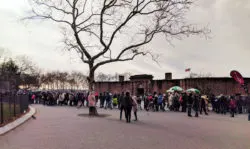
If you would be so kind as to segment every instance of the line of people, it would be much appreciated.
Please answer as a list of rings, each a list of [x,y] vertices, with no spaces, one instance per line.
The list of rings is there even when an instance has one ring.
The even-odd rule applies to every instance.
[[[211,110],[215,111],[213,112],[225,114],[230,111],[232,118],[237,113],[250,112],[250,97],[243,100],[241,96],[227,96],[221,95],[218,97],[212,95],[208,97],[200,96],[199,94],[182,92],[183,93],[176,92],[165,94],[158,93],[150,94],[142,96],[135,96],[131,97],[132,103],[128,102],[124,102],[125,97],[124,93],[118,94],[113,94],[109,92],[106,92],[98,94],[95,91],[93,96],[94,96],[96,101],[95,104],[96,106],[99,101],[100,105],[100,108],[111,109],[115,108],[120,109],[120,115],[122,115],[122,111],[124,111],[126,119],[130,122],[131,112],[130,108],[134,110],[135,120],[137,120],[137,112],[139,109],[142,110],[142,103],[144,103],[144,109],[148,111],[165,111],[167,108],[171,111],[176,111],[187,112],[190,117],[192,116],[191,112],[194,111],[196,117],[197,117],[204,112],[208,116],[209,106],[207,105],[211,104]],[[64,93],[56,92],[41,92],[39,93],[34,93],[30,94],[31,102],[39,102],[45,105],[65,105],[76,106],[80,107],[89,105],[88,98],[89,93],[85,92]]]

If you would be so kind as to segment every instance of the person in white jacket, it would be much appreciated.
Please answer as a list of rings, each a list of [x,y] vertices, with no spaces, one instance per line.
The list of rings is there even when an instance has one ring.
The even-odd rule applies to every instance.
[[[169,102],[168,108],[171,110],[174,109],[172,107],[173,101],[173,97],[174,97],[172,93],[168,93],[171,94],[169,96],[169,100],[168,98]]]
[[[135,118],[134,122],[135,121],[139,120],[137,118],[137,116],[138,105],[137,102],[137,98],[138,97],[134,96],[132,98],[133,102],[132,100],[133,108],[133,110]]]

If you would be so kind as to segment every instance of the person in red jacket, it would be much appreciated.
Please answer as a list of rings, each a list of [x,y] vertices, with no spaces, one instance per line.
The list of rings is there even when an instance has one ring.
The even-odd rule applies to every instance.
[[[234,117],[234,114],[236,110],[236,101],[234,97],[235,96],[231,96],[229,106],[231,113],[231,117]]]
[[[35,104],[36,102],[36,97],[34,93],[31,98],[33,103]]]

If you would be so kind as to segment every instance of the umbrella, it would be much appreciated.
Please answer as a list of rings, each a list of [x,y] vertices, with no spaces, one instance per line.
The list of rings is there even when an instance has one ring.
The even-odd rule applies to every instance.
[[[180,87],[178,86],[174,86],[169,89],[170,90],[175,91],[179,91],[180,92],[184,90]]]
[[[191,88],[185,91],[189,92],[193,92],[199,94],[200,94],[200,91],[199,90],[194,88]]]
[[[173,90],[166,90],[167,93],[171,93],[175,91]]]

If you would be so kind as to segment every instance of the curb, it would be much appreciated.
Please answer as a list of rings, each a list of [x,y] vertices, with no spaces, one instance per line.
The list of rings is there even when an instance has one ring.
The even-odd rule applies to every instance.
[[[34,108],[31,106],[29,106],[30,111],[28,111],[30,112],[26,114],[14,121],[2,127],[0,127],[0,136],[14,129],[22,124],[31,118],[36,112],[35,108]]]

